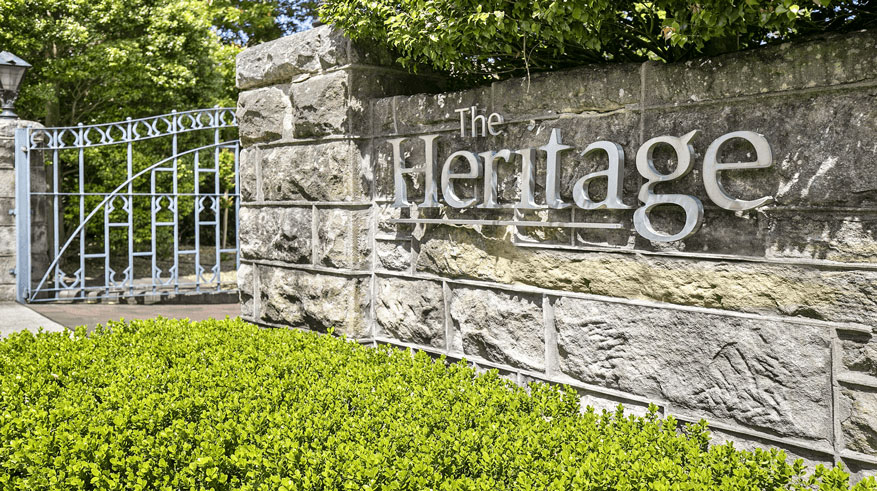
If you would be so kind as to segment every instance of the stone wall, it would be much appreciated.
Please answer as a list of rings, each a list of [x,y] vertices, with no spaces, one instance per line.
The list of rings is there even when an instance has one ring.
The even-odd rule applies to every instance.
[[[238,59],[239,115],[242,144],[241,291],[242,317],[265,326],[292,326],[346,335],[364,342],[409,346],[496,369],[517,381],[544,380],[576,386],[585,403],[603,409],[622,403],[635,413],[651,402],[683,421],[709,420],[718,440],[730,439],[744,446],[778,446],[811,462],[842,461],[857,474],[877,472],[877,106],[877,31],[865,31],[672,65],[654,63],[601,65],[498,82],[471,90],[440,93],[444,81],[431,75],[409,75],[376,50],[355,45],[325,26],[243,51]],[[606,166],[597,156],[582,156],[583,147],[598,140],[616,141],[624,150],[623,201],[635,209],[642,180],[633,161],[638,147],[652,137],[702,131],[693,141],[695,167],[689,175],[660,190],[697,196],[704,201],[704,225],[696,234],[677,242],[649,242],[634,231],[632,210],[539,210],[394,207],[393,139],[403,138],[399,150],[408,168],[425,161],[424,135],[434,135],[439,164],[456,149],[482,151],[543,146],[554,128],[576,149],[563,156],[560,195],[568,203],[576,179]],[[712,205],[704,190],[701,166],[708,143],[737,129],[762,133],[774,149],[771,168],[725,172],[727,193],[749,199],[770,195],[776,201],[757,210],[733,212]],[[470,107],[504,116],[499,136],[461,137],[458,108]],[[500,202],[515,203],[521,187],[520,164],[500,164],[496,185]],[[519,220],[621,223],[620,228],[596,229],[506,225]],[[405,179],[410,201],[422,202],[425,187],[422,173]],[[536,202],[545,202],[544,154],[537,153]],[[751,160],[751,147],[730,145],[724,161]],[[652,222],[668,230],[680,225],[676,213],[658,213]],[[480,220],[474,225],[403,223],[409,219]],[[666,172],[676,164],[656,150],[656,163]]]

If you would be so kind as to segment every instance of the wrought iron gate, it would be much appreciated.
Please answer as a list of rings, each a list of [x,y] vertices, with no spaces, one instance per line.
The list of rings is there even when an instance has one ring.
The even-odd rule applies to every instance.
[[[172,294],[176,295],[236,291],[236,270],[239,265],[238,240],[239,192],[239,143],[234,109],[217,107],[105,124],[50,128],[23,128],[16,131],[16,217],[18,238],[17,297],[20,302],[114,299]]]

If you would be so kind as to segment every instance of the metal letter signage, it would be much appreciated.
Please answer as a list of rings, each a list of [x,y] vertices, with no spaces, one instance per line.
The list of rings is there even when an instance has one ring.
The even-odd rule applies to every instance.
[[[703,206],[700,200],[694,196],[678,194],[656,194],[653,189],[656,184],[670,182],[680,179],[691,171],[693,163],[691,159],[694,149],[689,143],[698,133],[697,129],[681,137],[663,136],[650,139],[641,146],[636,155],[636,166],[638,171],[647,181],[640,189],[638,196],[643,205],[634,212],[634,225],[637,232],[646,239],[658,242],[666,242],[684,239],[697,231],[702,223],[703,213]],[[685,225],[680,232],[670,235],[655,231],[649,219],[649,213],[654,207],[662,204],[680,206],[685,214]],[[665,175],[658,172],[653,161],[653,152],[656,146],[663,143],[672,146],[678,158],[678,165],[674,171]]]
[[[420,136],[424,147],[425,160],[421,165],[406,166],[402,154],[401,145],[407,138],[391,138],[395,189],[394,208],[416,206],[408,201],[408,187],[406,176],[413,178],[422,175],[424,180],[424,200],[418,207],[429,208],[441,206],[441,201],[453,208],[477,207],[484,209],[512,208],[516,210],[560,209],[599,210],[627,210],[636,208],[633,215],[634,228],[639,235],[653,242],[670,242],[684,239],[697,232],[703,222],[704,210],[701,200],[693,195],[656,192],[656,185],[678,181],[690,173],[695,164],[692,141],[700,133],[697,129],[680,136],[665,135],[651,138],[636,151],[636,169],[645,181],[638,192],[639,208],[623,202],[624,150],[619,144],[604,140],[588,144],[580,155],[605,155],[608,163],[606,169],[590,173],[577,179],[572,188],[572,204],[561,199],[561,182],[562,156],[575,147],[563,143],[560,129],[554,128],[550,133],[547,143],[537,148],[491,150],[478,153],[467,150],[457,150],[446,157],[441,168],[437,168],[436,144],[437,134]],[[771,147],[765,137],[752,131],[736,131],[720,136],[709,145],[704,156],[702,175],[707,196],[720,208],[735,211],[754,209],[771,203],[774,198],[769,196],[751,200],[743,200],[730,196],[721,183],[719,173],[725,170],[770,168],[773,160]],[[476,105],[454,110],[460,116],[460,136],[497,136],[503,131],[495,127],[505,122],[500,114],[479,115]],[[518,188],[521,197],[514,203],[499,203],[497,170],[500,165],[516,166],[517,159],[521,161]],[[657,230],[650,219],[651,212],[658,206],[676,208],[684,215],[684,224],[680,231],[668,232]],[[748,143],[755,151],[755,161],[730,163],[719,161],[719,151],[728,141],[736,139]],[[673,150],[676,158],[675,169],[663,174],[655,165],[653,155],[656,149],[663,146]],[[545,166],[544,203],[537,203],[535,194],[537,156],[544,158]],[[578,228],[622,228],[618,223],[543,222],[545,227],[555,226]],[[606,183],[606,194],[602,200],[592,199],[589,188],[592,183],[604,179]],[[469,181],[473,184],[470,197],[460,196],[455,186],[456,181]],[[540,226],[540,222],[517,222],[505,220],[487,220],[494,224],[511,224],[524,223],[528,226]],[[443,222],[436,219],[401,219],[396,222],[429,223]],[[475,222],[471,220],[448,220],[448,223]],[[462,172],[451,171],[462,167]]]

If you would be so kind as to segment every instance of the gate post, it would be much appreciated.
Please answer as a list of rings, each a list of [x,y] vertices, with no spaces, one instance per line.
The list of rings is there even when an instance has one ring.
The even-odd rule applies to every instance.
[[[32,260],[36,259],[41,268],[46,256],[45,213],[41,207],[45,200],[44,195],[31,199],[28,191],[46,191],[45,175],[41,155],[31,164],[27,149],[30,132],[33,128],[43,128],[40,123],[18,119],[0,119],[0,301],[24,301],[29,284]],[[32,204],[36,206],[37,216],[32,215]],[[31,181],[36,184],[37,189],[30,189]]]
[[[30,128],[16,128],[14,137],[15,177],[15,216],[16,238],[16,275],[15,300],[23,304],[27,298],[30,281],[30,217],[31,219],[29,194],[30,186],[30,162],[27,147],[30,132]]]

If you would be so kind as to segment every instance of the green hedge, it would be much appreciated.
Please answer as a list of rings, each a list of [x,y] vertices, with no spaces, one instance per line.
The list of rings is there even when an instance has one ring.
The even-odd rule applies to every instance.
[[[337,338],[289,330],[263,330],[238,320],[200,322],[160,320],[112,324],[86,337],[81,329],[76,335],[20,333],[0,342],[0,489],[315,489],[567,490],[848,489],[848,476],[840,467],[806,474],[802,463],[787,464],[782,451],[739,451],[728,445],[709,447],[705,422],[682,429],[672,418],[625,416],[621,413],[581,412],[575,390],[535,384],[525,391],[491,372],[480,375],[463,363],[447,364],[424,355],[393,349],[371,349]],[[859,484],[855,489],[877,489],[874,479]]]
[[[369,40],[395,51],[404,65],[422,64],[463,79],[477,80],[500,78],[532,71],[550,70],[602,61],[681,60],[738,50],[824,32],[877,27],[877,6],[875,0],[749,0],[732,2],[725,0],[627,2],[612,0],[323,0],[319,12],[322,20],[343,30],[355,40]]]

